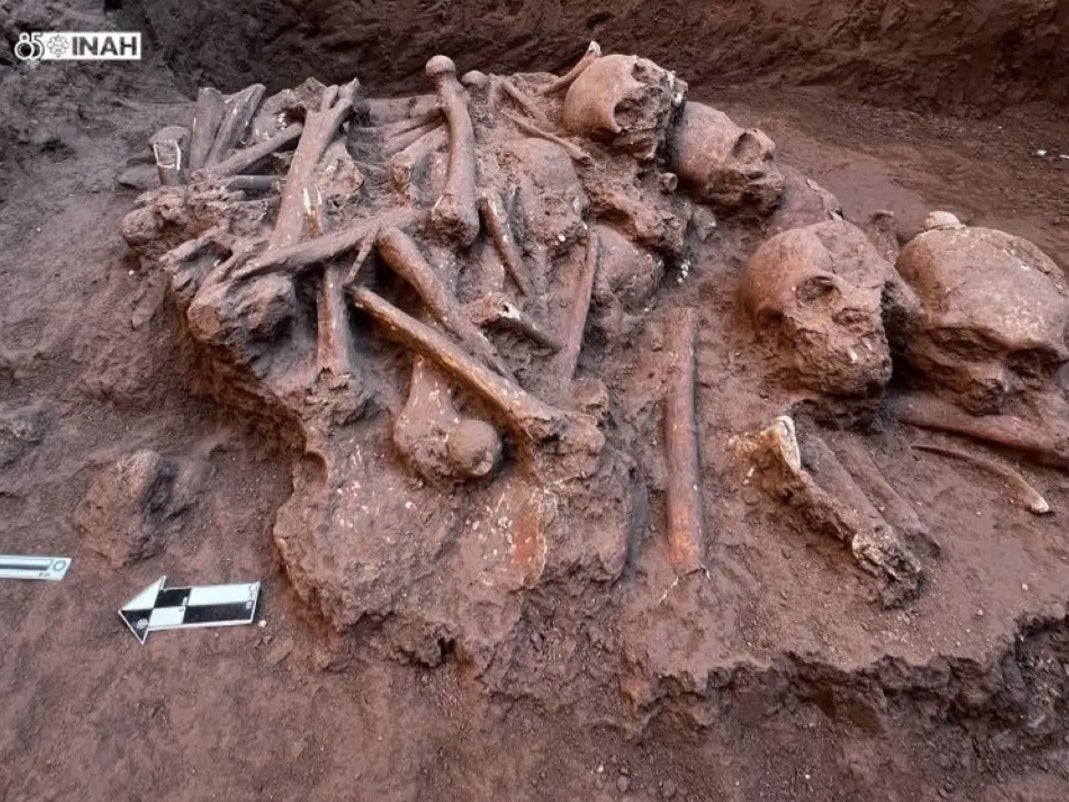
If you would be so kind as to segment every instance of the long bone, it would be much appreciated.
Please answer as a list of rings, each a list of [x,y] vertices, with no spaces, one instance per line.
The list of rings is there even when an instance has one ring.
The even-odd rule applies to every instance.
[[[1041,463],[1064,470],[1069,468],[1069,427],[1061,428],[1061,431],[1044,429],[1011,415],[994,415],[974,417],[945,402],[930,396],[916,396],[893,400],[889,406],[890,413],[901,422],[921,428],[960,435],[1023,453]]]
[[[531,294],[531,285],[527,276],[520,251],[510,230],[509,223],[499,195],[495,192],[485,191],[479,196],[479,208],[484,224],[489,232],[502,263],[509,276],[523,295],[527,296]]]
[[[253,84],[226,99],[224,113],[205,163],[209,165],[225,159],[241,139],[267,88],[261,84]]]
[[[235,279],[246,279],[273,273],[285,273],[294,276],[317,264],[343,254],[364,243],[368,237],[374,237],[381,227],[390,226],[405,228],[418,220],[423,213],[413,210],[402,210],[355,222],[346,228],[333,231],[322,236],[308,239],[287,247],[266,251],[234,273]]]
[[[828,446],[818,437],[812,436],[803,441],[812,469],[802,463],[802,451],[793,419],[780,415],[769,428],[753,436],[733,438],[732,443],[737,453],[750,458],[761,473],[761,483],[765,491],[799,511],[807,526],[830,534],[847,545],[860,567],[883,580],[882,596],[885,607],[897,606],[916,596],[924,583],[924,572],[917,558],[882,516]]]
[[[397,228],[388,227],[378,231],[377,242],[379,254],[388,265],[415,290],[434,317],[449,331],[453,334],[484,363],[504,376],[510,376],[511,372],[498,355],[490,343],[451,295],[412,239]]]
[[[241,173],[265,158],[282,149],[291,142],[300,137],[303,131],[303,125],[299,123],[294,123],[268,139],[246,148],[238,150],[230,156],[204,170],[205,174],[218,178],[227,177]]]
[[[427,61],[426,73],[434,85],[439,99],[439,105],[446,119],[449,132],[449,161],[445,188],[432,209],[432,220],[442,229],[442,233],[454,238],[464,247],[471,245],[479,234],[479,219],[476,207],[476,162],[474,130],[462,87],[457,80],[455,63],[447,57],[439,55]]]
[[[599,243],[596,233],[591,229],[588,233],[584,262],[564,327],[565,337],[563,346],[552,362],[552,369],[563,384],[570,386],[576,370],[590,308],[594,283],[598,265]]]
[[[391,337],[434,362],[460,383],[485,400],[514,431],[536,444],[559,440],[568,443],[578,442],[602,446],[604,442],[595,429],[591,430],[581,419],[543,402],[520,387],[481,364],[436,331],[406,314],[367,288],[357,287],[349,292],[354,303],[378,322]]]
[[[347,306],[343,284],[342,267],[328,264],[323,270],[317,289],[317,363],[321,373],[326,372],[337,380],[354,373],[352,346]],[[305,190],[304,207],[306,230],[314,236],[322,236],[325,225],[323,217],[322,198],[317,186],[313,183]]]
[[[602,55],[600,45],[595,41],[591,41],[584,55],[566,74],[557,78],[540,89],[540,94],[544,96],[563,91],[569,87],[590,64]]]
[[[225,102],[221,93],[217,89],[205,87],[199,90],[194,116],[190,145],[189,167],[192,171],[199,169],[207,165],[210,152],[224,114]]]
[[[294,245],[302,239],[304,224],[304,212],[305,196],[318,163],[344,120],[352,112],[354,96],[359,84],[356,80],[342,87],[330,87],[324,91],[319,111],[307,113],[301,135],[283,189],[275,228],[269,240],[268,250],[275,250]]]
[[[387,158],[403,151],[413,144],[429,134],[442,129],[442,123],[438,121],[432,121],[405,131],[389,138],[383,144],[381,150],[382,156]]]
[[[700,475],[695,409],[695,355],[698,316],[695,309],[687,308],[673,314],[668,324],[666,344],[674,359],[665,399],[664,415],[665,435],[665,456],[668,475],[666,493],[669,556],[678,573],[688,574],[701,569],[703,538]]]

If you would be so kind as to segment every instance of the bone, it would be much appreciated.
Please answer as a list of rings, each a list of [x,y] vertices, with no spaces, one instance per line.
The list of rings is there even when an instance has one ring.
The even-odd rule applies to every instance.
[[[306,116],[303,129],[284,184],[275,228],[269,240],[269,250],[283,249],[295,245],[303,238],[303,207],[305,194],[318,163],[346,117],[351,113],[355,93],[359,84],[355,80],[342,87],[330,87],[324,93],[319,111],[309,111]]]
[[[161,186],[176,186],[185,184],[188,164],[188,150],[189,130],[180,126],[169,126],[162,129],[152,136],[150,140]]]
[[[1030,512],[1037,515],[1044,515],[1052,512],[1050,505],[1018,472],[993,460],[957,449],[930,443],[915,443],[913,449],[936,454],[949,458],[970,463],[1007,481],[1017,493],[1021,501]]]
[[[591,41],[584,55],[565,75],[559,77],[540,89],[540,94],[546,96],[566,90],[590,64],[602,55],[601,46],[595,41]]]
[[[205,173],[210,176],[219,178],[239,174],[281,149],[302,135],[303,126],[300,122],[289,126],[273,136],[255,145],[237,151],[230,156],[206,169]]]
[[[205,163],[209,165],[216,163],[227,157],[241,139],[265,92],[265,86],[261,84],[253,84],[226,99],[225,110],[213,143]]]
[[[359,286],[349,293],[355,304],[366,312],[382,326],[388,334],[417,353],[433,361],[457,381],[482,398],[504,419],[512,430],[536,444],[558,439],[569,439],[574,425],[565,412],[543,402],[514,383],[490,370],[433,329],[406,314],[368,289]]]
[[[358,138],[363,137],[376,137],[384,141],[389,140],[416,129],[442,124],[442,116],[440,111],[436,108],[426,113],[370,127],[352,127],[348,130]]]
[[[585,164],[591,162],[592,158],[588,152],[579,146],[550,132],[545,130],[530,122],[516,115],[506,111],[501,111],[502,115],[508,119],[528,135],[540,138],[556,144],[566,151],[572,160]]]
[[[494,76],[491,83],[492,101],[493,105],[498,105],[499,96],[502,92],[512,100],[537,124],[545,128],[549,128],[551,123],[545,114],[533,100],[512,83],[509,78]]]
[[[564,326],[565,337],[563,347],[552,362],[552,370],[564,385],[570,385],[575,373],[582,344],[591,302],[593,287],[598,265],[599,240],[595,232],[591,229],[588,233],[584,262]]]
[[[761,473],[761,482],[765,491],[799,511],[806,525],[832,535],[846,544],[861,567],[882,580],[881,596],[885,607],[895,607],[909,601],[919,593],[924,581],[923,571],[917,558],[877,510],[823,440],[815,436],[807,437],[804,444],[811,470],[803,467],[802,454],[794,422],[789,416],[780,416],[771,426],[752,437],[733,438],[732,443],[737,453],[750,459]]]
[[[280,176],[266,175],[235,175],[224,178],[221,182],[224,187],[229,190],[241,191],[264,192],[274,189],[281,181]]]
[[[513,304],[503,293],[489,293],[476,301],[466,305],[465,309],[469,317],[476,325],[481,327],[496,323],[510,327],[551,350],[558,353],[563,346],[554,335],[544,330],[541,326]]]
[[[520,251],[511,232],[508,220],[499,195],[495,192],[486,191],[479,195],[479,208],[484,224],[489,232],[506,271],[522,295],[527,296],[531,294],[530,282],[527,276]]]
[[[189,170],[197,170],[207,165],[209,155],[225,111],[225,102],[221,93],[212,88],[201,88],[199,92],[194,116],[190,146]]]
[[[406,227],[416,221],[422,214],[413,210],[407,210],[357,222],[352,226],[282,248],[266,251],[234,274],[236,279],[246,279],[273,273],[286,273],[294,277],[308,268],[343,254],[364,243],[368,237],[374,237],[382,226]]]
[[[432,94],[398,98],[369,98],[364,101],[369,119],[371,125],[379,126],[403,121],[409,119],[415,119],[431,113],[439,114],[437,95]]]
[[[385,262],[416,291],[433,316],[449,331],[457,337],[482,362],[504,376],[511,376],[511,372],[482,333],[472,322],[446,288],[434,270],[421,253],[416,243],[399,229],[388,227],[381,230],[377,237],[378,252]]]
[[[673,313],[668,325],[666,345],[674,361],[665,398],[664,420],[665,428],[665,455],[668,479],[666,491],[667,527],[670,560],[680,574],[689,574],[702,568],[703,534],[699,461],[695,409],[695,354],[698,317],[696,310],[688,308]]]
[[[398,449],[424,478],[431,481],[452,478],[478,478],[488,475],[499,462],[501,455],[501,441],[493,427],[483,421],[461,417],[452,400],[452,389],[447,375],[423,356],[414,356],[408,399],[394,423],[393,440]]]
[[[444,56],[435,56],[427,62],[426,73],[434,85],[439,99],[439,105],[446,119],[449,132],[449,162],[445,189],[432,209],[432,219],[444,234],[466,247],[473,243],[479,232],[479,219],[476,207],[476,167],[475,136],[463,89],[456,78],[456,67],[452,60]]]
[[[446,131],[440,122],[431,122],[412,128],[389,139],[383,144],[381,152],[383,157],[387,158],[401,152],[430,134],[441,131],[444,135]]]
[[[864,443],[852,438],[839,438],[832,443],[841,462],[867,494],[874,500],[881,515],[895,528],[910,537],[929,537],[928,527],[920,518],[911,504],[900,495],[886,480]]]
[[[903,423],[925,429],[960,435],[1019,452],[1043,464],[1065,470],[1069,469],[1069,427],[1052,425],[1050,429],[1041,428],[1014,416],[1006,415],[973,416],[948,403],[930,396],[913,396],[896,399],[889,404],[890,414]]]

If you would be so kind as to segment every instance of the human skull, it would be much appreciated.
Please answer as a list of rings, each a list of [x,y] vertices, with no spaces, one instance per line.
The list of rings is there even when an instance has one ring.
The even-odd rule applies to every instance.
[[[567,133],[586,137],[632,153],[641,159],[652,159],[664,141],[672,109],[681,104],[687,85],[676,78],[674,74],[643,58],[615,54],[598,58],[583,70],[569,88],[564,101],[562,121]]]
[[[842,220],[833,220],[779,233],[764,243],[752,257],[742,275],[741,298],[760,336],[773,336],[799,384],[831,396],[879,397],[891,377],[892,363],[887,327],[896,333],[907,319],[911,295],[860,229]]]
[[[709,203],[721,211],[735,211],[749,207],[760,213],[768,213],[777,203],[785,188],[785,178],[773,163],[775,144],[765,133],[757,129],[742,129],[721,111],[700,103],[687,102],[669,149],[669,165],[684,185],[703,203]]]
[[[1058,372],[1069,360],[1066,336],[1069,323],[1069,298],[1058,266],[1031,242],[997,230],[942,224],[934,218],[931,229],[918,236],[904,248],[896,263],[897,270],[916,292],[924,312],[919,325],[907,343],[906,356],[933,388],[950,396],[967,411],[977,414],[1005,412],[1011,403],[1054,388]]]

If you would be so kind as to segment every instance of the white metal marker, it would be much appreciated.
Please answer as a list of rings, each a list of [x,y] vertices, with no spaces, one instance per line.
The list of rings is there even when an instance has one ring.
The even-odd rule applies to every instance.
[[[144,644],[152,631],[207,627],[247,625],[254,621],[260,593],[260,582],[165,589],[166,576],[163,576],[119,609],[119,615],[140,643]]]
[[[0,579],[17,579],[58,581],[64,578],[71,564],[71,559],[63,557],[31,556],[0,555]]]

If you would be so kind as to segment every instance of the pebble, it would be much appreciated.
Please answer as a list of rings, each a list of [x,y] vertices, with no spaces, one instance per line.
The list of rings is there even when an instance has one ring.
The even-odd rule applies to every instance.
[[[630,781],[628,777],[621,775],[616,782],[617,789],[622,793],[626,792],[630,786]]]

